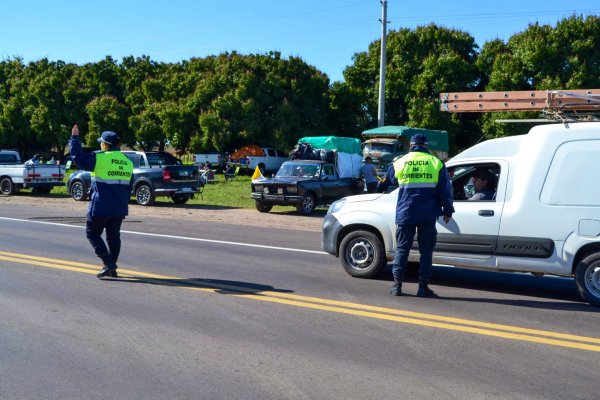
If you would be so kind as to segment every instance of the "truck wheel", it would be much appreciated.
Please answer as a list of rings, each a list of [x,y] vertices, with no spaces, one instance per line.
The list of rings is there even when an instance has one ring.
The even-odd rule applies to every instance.
[[[87,191],[85,184],[81,181],[76,181],[74,182],[73,182],[70,189],[71,197],[76,201],[82,201],[86,200],[88,196]]]
[[[313,194],[309,193],[308,193],[303,196],[303,197],[300,203],[298,203],[296,207],[298,212],[299,213],[305,215],[309,215],[314,211],[316,203],[315,202],[315,198]]]
[[[594,306],[600,306],[600,251],[589,255],[579,262],[575,271],[575,277],[577,289],[581,297],[591,305]]]
[[[137,204],[144,206],[149,206],[154,204],[155,198],[154,194],[151,188],[148,184],[140,184],[137,188],[135,193]]]
[[[186,194],[176,194],[171,196],[172,201],[176,204],[185,204],[190,198],[190,196]]]
[[[376,276],[382,270],[386,263],[384,247],[380,239],[374,233],[367,231],[356,231],[350,233],[343,238],[340,247],[340,256],[342,265],[348,274],[354,277],[369,278]]]
[[[270,211],[272,209],[273,205],[258,201],[256,201],[256,208],[259,212],[266,213]]]
[[[13,194],[15,191],[15,187],[10,177],[3,177],[0,181],[0,195],[7,196]]]

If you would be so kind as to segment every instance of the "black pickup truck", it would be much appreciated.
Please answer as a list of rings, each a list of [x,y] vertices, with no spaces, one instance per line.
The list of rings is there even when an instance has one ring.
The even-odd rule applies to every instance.
[[[132,162],[134,167],[133,174],[132,196],[135,196],[137,203],[144,206],[152,205],[157,196],[169,196],[175,204],[184,204],[195,194],[201,191],[202,184],[197,166],[191,165],[183,165],[179,159],[166,152],[122,151]],[[75,201],[79,201],[88,199],[91,183],[91,172],[80,170],[73,173],[69,178],[67,184],[67,191]]]
[[[323,161],[303,160],[285,161],[273,179],[253,180],[251,197],[255,200],[257,210],[261,212],[269,212],[274,205],[295,205],[299,214],[310,215],[317,206],[324,206],[346,196],[364,193],[364,184],[361,178],[340,178],[337,173],[334,164]]]

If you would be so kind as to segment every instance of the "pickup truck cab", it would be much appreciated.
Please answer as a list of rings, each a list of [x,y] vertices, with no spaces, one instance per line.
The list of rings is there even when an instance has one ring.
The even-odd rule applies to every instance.
[[[453,185],[455,214],[447,225],[440,218],[437,225],[438,235],[433,261],[437,264],[495,271],[529,272],[535,275],[548,274],[575,278],[577,289],[583,299],[595,306],[600,306],[600,175],[597,170],[600,153],[600,123],[553,124],[535,127],[527,134],[485,141],[462,152],[447,163]],[[325,251],[341,258],[342,265],[351,276],[371,277],[377,274],[395,255],[395,214],[397,191],[387,194],[375,194],[346,198],[332,204],[323,222],[322,235],[322,246]],[[472,176],[483,169],[496,176],[495,193],[491,200],[473,201],[467,200],[473,193]],[[419,261],[416,243],[409,257],[409,261]]]
[[[152,205],[157,196],[169,196],[175,204],[184,204],[195,194],[201,191],[202,185],[197,167],[193,165],[183,165],[179,159],[166,152],[122,151],[132,162],[134,167],[133,174],[132,194],[136,199],[137,203],[144,206]],[[67,191],[75,201],[87,200],[91,184],[91,172],[81,170],[73,173],[67,183]]]
[[[10,150],[0,150],[0,195],[8,196],[17,192],[21,189],[33,188],[34,192],[46,194],[50,192],[54,186],[64,186],[64,181],[65,167],[62,165],[52,164],[22,163],[18,152]]]
[[[340,178],[333,163],[313,160],[297,160],[285,162],[274,177],[270,179],[255,180],[251,182],[252,192],[251,196],[256,202],[256,209],[261,212],[269,212],[274,205],[295,205],[299,214],[310,215],[317,206],[329,204],[347,195],[358,194],[364,191],[363,181],[358,178]]]
[[[228,162],[229,165],[237,167],[237,166],[252,171],[258,167],[262,174],[272,171],[277,171],[285,161],[289,161],[289,156],[282,152],[273,148],[267,148],[255,146],[247,146],[238,152],[232,154],[231,157],[233,161]],[[250,149],[252,151],[246,151],[246,149]]]

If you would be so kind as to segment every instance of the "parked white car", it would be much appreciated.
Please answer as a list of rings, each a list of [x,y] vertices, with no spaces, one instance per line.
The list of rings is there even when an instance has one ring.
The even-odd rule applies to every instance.
[[[500,271],[526,272],[574,277],[580,294],[590,304],[600,307],[600,174],[598,168],[600,157],[600,123],[585,122],[568,124],[553,124],[534,127],[528,134],[485,141],[462,152],[447,163],[453,185],[456,214],[447,226],[440,217],[437,226],[438,234],[433,263],[459,267]],[[354,277],[371,277],[376,275],[395,255],[395,215],[397,191],[387,194],[375,194],[347,197],[331,205],[323,222],[322,247],[325,251],[339,257],[345,270]],[[472,189],[471,176],[482,168],[496,175],[497,185],[494,200],[468,201],[467,197]],[[419,261],[416,242],[408,260]]]

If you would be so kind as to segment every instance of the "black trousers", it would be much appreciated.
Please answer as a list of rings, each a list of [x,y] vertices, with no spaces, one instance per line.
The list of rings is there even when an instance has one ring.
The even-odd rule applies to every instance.
[[[377,193],[378,182],[376,180],[375,182],[371,182],[366,184],[367,186],[367,193]]]
[[[103,262],[107,266],[111,268],[117,268],[116,263],[119,256],[121,247],[120,230],[124,216],[114,217],[100,217],[88,215],[86,226],[86,236],[94,249],[95,253]],[[106,244],[102,238],[103,231],[106,231]]]
[[[415,234],[416,232],[418,242],[420,255],[419,272],[419,284],[427,284],[431,277],[432,257],[436,242],[437,237],[436,220],[412,224],[397,225],[396,238],[396,252],[393,264],[392,272],[395,284],[401,284],[403,280],[407,265],[409,253],[412,246]]]

